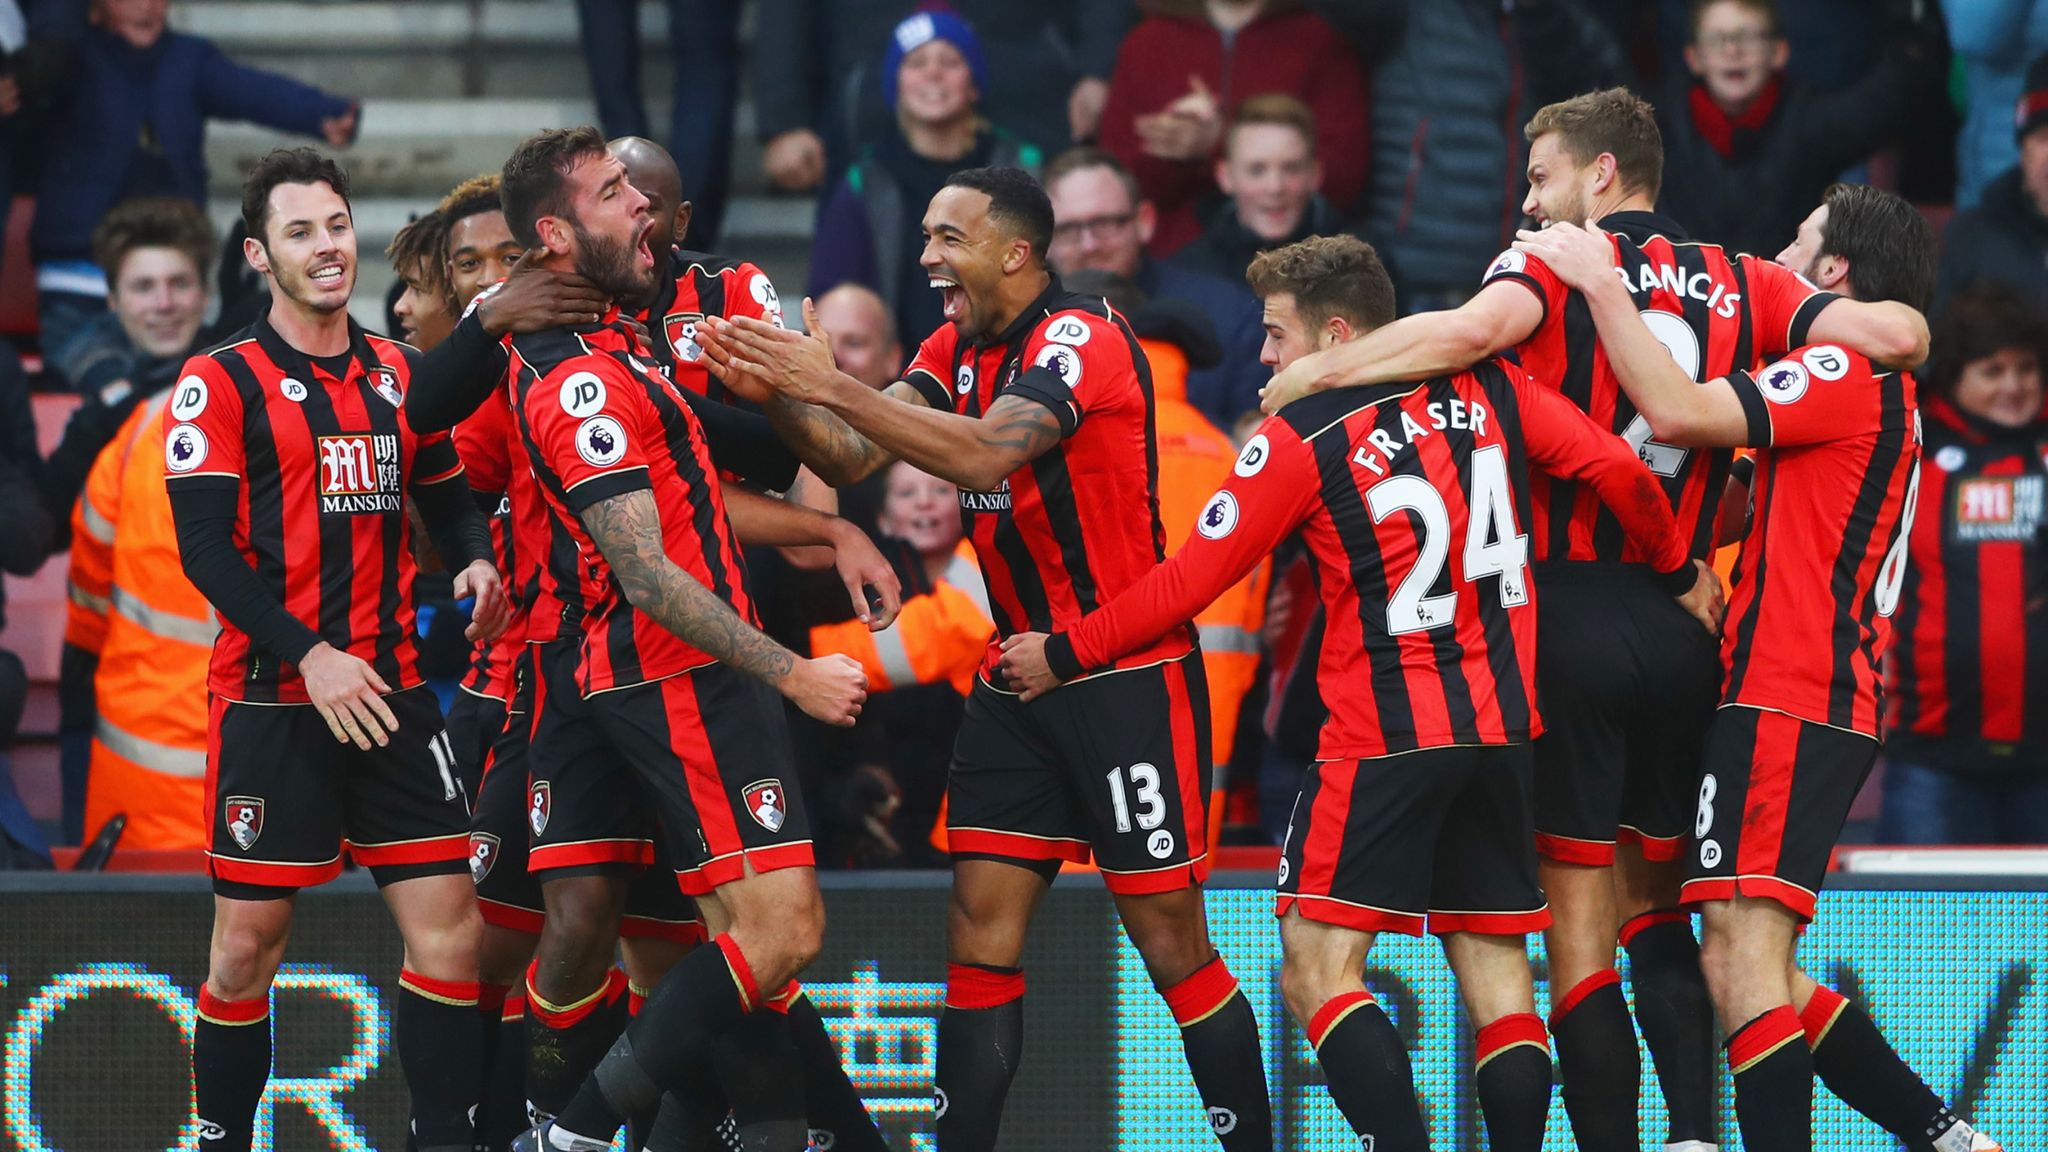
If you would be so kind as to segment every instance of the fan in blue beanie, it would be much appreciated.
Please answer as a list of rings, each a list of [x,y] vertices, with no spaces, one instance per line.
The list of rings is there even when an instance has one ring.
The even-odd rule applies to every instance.
[[[884,63],[882,91],[889,107],[894,108],[898,102],[899,75],[905,56],[932,40],[943,40],[953,45],[965,59],[978,92],[988,92],[986,60],[972,24],[950,9],[935,7],[920,10],[903,19],[893,29]]]

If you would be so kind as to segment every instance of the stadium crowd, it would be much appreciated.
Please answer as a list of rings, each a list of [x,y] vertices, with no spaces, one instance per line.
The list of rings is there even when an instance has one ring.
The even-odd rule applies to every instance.
[[[1836,0],[1660,4],[1232,0],[916,5],[904,0],[761,0],[754,14],[752,98],[765,178],[797,212],[814,196],[817,221],[806,279],[843,366],[884,386],[943,317],[919,260],[923,207],[951,170],[1015,164],[1042,177],[1058,214],[1050,258],[1062,275],[1129,302],[1176,418],[1160,434],[1167,530],[1179,538],[1257,409],[1264,332],[1243,272],[1255,254],[1312,235],[1355,234],[1376,245],[1407,312],[1459,304],[1520,222],[1526,146],[1515,123],[1544,102],[1620,81],[1653,98],[1666,148],[1661,210],[1698,238],[1742,251],[1773,252],[1830,182],[1845,174],[1899,187],[1943,228],[1929,435],[1970,455],[1970,474],[2017,475],[2007,523],[1994,531],[1919,517],[1903,641],[1893,662],[1895,739],[1858,826],[1889,843],[2026,842],[2048,825],[2048,765],[2034,731],[2048,706],[2031,658],[2044,629],[2038,398],[2048,282],[2048,6],[2020,2],[1864,5]],[[40,331],[0,350],[6,571],[28,574],[70,547],[72,609],[62,659],[63,815],[56,839],[71,844],[123,813],[129,847],[196,847],[204,717],[188,689],[211,639],[212,615],[180,579],[162,505],[123,486],[119,471],[187,353],[245,325],[263,306],[262,284],[241,265],[239,236],[215,237],[204,211],[206,122],[246,119],[346,148],[357,129],[359,101],[236,64],[207,40],[169,30],[164,0],[72,0],[0,5],[8,62],[0,83],[0,207],[33,196],[29,244]],[[830,611],[815,558],[767,549],[754,556],[770,631],[799,651],[849,651],[887,691],[850,737],[806,730],[806,780],[822,799],[826,866],[928,866],[944,860],[934,834],[951,734],[986,616],[943,503],[946,486],[906,468],[841,493],[845,514],[878,539],[901,541],[937,610],[883,638],[854,635]],[[1320,713],[1292,668],[1320,634],[1296,574],[1260,571],[1205,621],[1223,835],[1242,843],[1277,842]],[[737,4],[676,0],[670,6],[676,85],[668,139],[689,192],[685,248],[715,252],[725,211],[740,79]],[[598,116],[610,136],[648,134],[637,69],[603,62],[640,59],[629,4],[579,3]],[[428,348],[452,327],[457,301],[505,271],[518,254],[458,248],[449,266],[399,270],[418,290],[393,303],[392,331]],[[461,611],[428,585],[427,662],[445,691],[462,676]],[[83,401],[47,459],[35,446],[27,390],[76,392]],[[0,720],[18,712],[26,674],[5,656]]]

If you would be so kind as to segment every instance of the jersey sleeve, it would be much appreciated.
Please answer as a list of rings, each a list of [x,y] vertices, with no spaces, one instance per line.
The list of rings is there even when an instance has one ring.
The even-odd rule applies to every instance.
[[[593,353],[567,359],[531,389],[520,413],[532,442],[536,464],[554,475],[570,509],[577,513],[605,499],[650,487],[649,452],[667,450],[658,423],[639,385],[610,357]]]
[[[1748,430],[1745,442],[1755,447],[1813,444],[1876,432],[1882,420],[1881,390],[1869,361],[1836,345],[1810,345],[1754,372],[1736,371],[1726,377],[1744,409]]]
[[[1482,277],[1481,288],[1499,281],[1512,281],[1525,287],[1537,297],[1546,320],[1567,297],[1569,290],[1550,268],[1539,258],[1511,247],[1499,254]]]
[[[165,407],[165,473],[167,490],[174,491],[187,487],[238,486],[246,468],[246,447],[241,394],[219,363],[210,356],[200,355],[188,359]]]
[[[778,292],[771,280],[760,268],[749,262],[740,262],[734,272],[733,291],[728,294],[727,313],[728,317],[749,316],[780,328],[785,326],[784,315]]]
[[[507,403],[501,390],[487,399],[476,412],[456,426],[452,433],[453,443],[473,491],[502,496],[509,485],[513,432]]]
[[[1073,436],[1088,412],[1124,403],[1136,377],[1130,347],[1115,319],[1072,309],[1043,320],[1025,342],[1023,369],[1017,378],[1003,387],[1003,394],[1021,396],[1041,402],[1058,416],[1063,436]]]
[[[953,325],[945,323],[924,339],[904,375],[903,380],[917,390],[929,407],[941,411],[954,411],[952,364],[957,342],[957,332]]]
[[[1658,573],[1689,572],[1687,542],[1676,521],[1662,486],[1625,441],[1604,429],[1560,393],[1541,386],[1518,367],[1502,364],[1520,413],[1520,428],[1530,464],[1551,475],[1586,481],[1620,522],[1627,536],[1641,546]]]
[[[1802,276],[1771,261],[1748,255],[1736,257],[1743,267],[1757,338],[1756,348],[1760,359],[1779,356],[1806,343],[1807,333],[1814,320],[1827,305],[1840,298],[1837,294],[1819,289]]]
[[[1067,681],[1138,648],[1191,619],[1244,577],[1308,516],[1320,496],[1320,477],[1312,449],[1279,417],[1269,418],[1245,444],[1227,481],[1204,506],[1193,531],[1178,552],[1103,607],[1085,617],[1071,633],[1053,633],[1045,647],[1053,673]]]

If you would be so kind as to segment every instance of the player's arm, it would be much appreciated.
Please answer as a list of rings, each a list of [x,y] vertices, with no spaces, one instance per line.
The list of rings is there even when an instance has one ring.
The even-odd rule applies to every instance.
[[[1862,301],[1836,296],[1817,313],[1802,340],[1787,340],[1788,346],[1800,343],[1830,343],[1845,346],[1881,365],[1908,370],[1926,360],[1930,345],[1929,326],[1924,314],[1898,301]]]
[[[600,499],[579,510],[580,521],[613,572],[630,603],[666,629],[720,661],[768,683],[812,716],[840,726],[851,726],[866,695],[865,678],[856,662],[840,656],[805,661],[744,620],[732,607],[671,560],[664,549],[660,518],[652,490],[643,485]]]
[[[505,594],[501,574],[497,571],[488,520],[481,509],[451,440],[444,433],[420,437],[413,462],[412,499],[439,555],[451,561],[456,571],[451,591],[456,600],[474,597],[470,624],[464,634],[472,641],[494,640],[509,623],[511,606]]]
[[[1320,494],[1320,478],[1310,452],[1285,424],[1270,418],[1246,447],[1229,482],[1206,504],[1200,520],[1180,550],[1068,632],[1017,634],[1005,640],[1002,671],[1027,701],[1147,644],[1194,617],[1257,566],[1309,514]]]
[[[800,462],[769,421],[761,415],[734,406],[704,398],[686,389],[678,389],[701,423],[714,465],[768,491],[788,491],[797,480]]]
[[[811,509],[793,501],[773,498],[732,486],[723,487],[727,511],[735,533],[743,543],[781,547],[814,546],[830,549],[834,566],[850,594],[856,617],[876,632],[891,625],[901,609],[901,579],[866,534],[849,521]],[[880,602],[878,611],[870,605],[866,588],[873,587]]]
[[[1533,334],[1545,316],[1545,304],[1535,286],[1496,278],[1457,309],[1419,313],[1395,321],[1356,339],[1300,358],[1274,376],[1261,393],[1261,409],[1270,414],[1311,393],[1341,386],[1424,379],[1455,372],[1521,343]]]
[[[526,252],[505,279],[478,296],[449,336],[427,354],[412,374],[404,404],[411,427],[420,432],[447,430],[474,412],[502,379],[508,362],[500,340],[504,335],[596,322],[610,303],[604,293],[578,275],[542,267],[543,248]]]

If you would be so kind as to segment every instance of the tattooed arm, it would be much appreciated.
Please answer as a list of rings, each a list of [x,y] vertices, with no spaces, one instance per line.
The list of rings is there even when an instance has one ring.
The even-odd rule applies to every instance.
[[[801,461],[828,484],[836,488],[854,484],[894,462],[898,456],[855,429],[829,409],[771,392],[765,399],[764,408],[771,424]],[[924,407],[924,400],[914,387],[899,381],[880,394],[901,401],[907,406]],[[862,391],[872,391],[847,377],[846,382]]]
[[[642,489],[601,500],[579,514],[586,530],[617,577],[630,604],[679,637],[727,665],[765,681],[810,714],[829,723],[851,725],[865,697],[865,678],[856,663],[839,656],[806,661],[746,622],[732,607],[672,561],[664,550],[658,510],[651,490]]]

